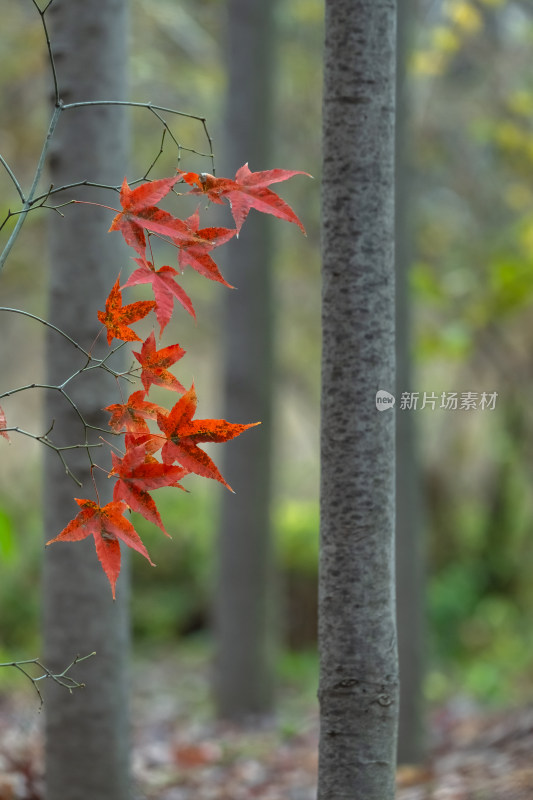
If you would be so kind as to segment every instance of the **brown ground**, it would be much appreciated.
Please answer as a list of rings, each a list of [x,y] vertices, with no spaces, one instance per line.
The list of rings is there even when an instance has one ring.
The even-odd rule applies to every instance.
[[[295,688],[285,693],[280,717],[270,724],[244,729],[212,722],[206,688],[206,671],[171,659],[161,659],[156,665],[145,661],[134,669],[133,734],[132,758],[135,787],[132,800],[314,800],[316,793],[317,747],[317,715],[308,702],[302,703]],[[459,700],[433,714],[431,722],[432,752],[425,766],[417,768],[402,767],[398,771],[398,800],[533,800],[533,707],[485,715]],[[23,684],[13,692],[0,694],[0,800],[42,800],[42,718],[30,685]]]

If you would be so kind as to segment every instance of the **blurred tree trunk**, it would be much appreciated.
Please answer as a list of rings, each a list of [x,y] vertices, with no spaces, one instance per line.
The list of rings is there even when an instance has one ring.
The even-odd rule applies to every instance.
[[[410,412],[399,410],[401,392],[412,392],[412,368],[411,309],[409,283],[409,271],[412,259],[413,232],[412,228],[410,120],[409,94],[406,73],[412,23],[414,19],[414,0],[405,0],[398,6],[398,18],[396,148],[396,342],[396,396],[397,400],[396,425],[396,553],[398,642],[400,674],[400,710],[398,740],[398,762],[403,763],[417,763],[423,759],[423,697],[425,620],[424,573],[424,546],[421,519],[421,491],[416,450],[414,418]]]
[[[225,312],[225,417],[231,420],[263,421],[255,436],[225,445],[223,474],[238,494],[225,493],[222,502],[218,547],[218,572],[214,606],[216,641],[215,696],[218,714],[228,719],[269,712],[273,704],[269,595],[271,568],[270,531],[272,407],[272,272],[270,220],[252,211],[239,237],[226,245],[224,277],[238,289],[228,291]],[[229,78],[226,109],[224,174],[230,176],[248,160],[253,171],[269,169],[272,87],[273,3],[260,0],[228,0],[227,45]]]
[[[392,0],[326,0],[325,76],[323,114],[323,187],[322,191],[323,303],[322,413],[321,430],[321,538],[319,592],[320,703],[319,800],[345,799],[388,800],[394,797],[398,702],[398,672],[395,609],[394,560],[395,432],[393,411],[376,409],[376,391],[395,389],[394,292],[394,150],[396,3]]]
[[[123,571],[117,587],[117,601],[113,604],[111,590],[96,556],[93,537],[78,543],[55,544],[46,550],[44,573],[44,647],[46,663],[61,670],[75,655],[96,651],[96,656],[77,666],[75,674],[87,687],[72,694],[54,685],[47,687],[45,702],[46,726],[46,799],[53,800],[126,800],[130,797],[128,758],[129,751],[126,666],[129,643],[128,616],[128,584]],[[66,208],[64,220],[54,214],[50,227],[50,252],[49,319],[89,350],[101,327],[95,312],[101,308],[125,258],[119,236],[107,234],[111,216],[107,210],[93,206],[80,205]],[[125,0],[55,0],[50,10],[51,36],[60,81],[60,96],[65,103],[93,99],[125,99],[127,18]],[[50,181],[57,186],[85,178],[96,182],[120,183],[126,172],[127,133],[125,111],[118,107],[95,107],[64,112],[59,123],[50,160]],[[44,508],[46,541],[56,535],[80,511],[72,497],[95,498],[86,451],[74,450],[67,461],[84,486],[80,489],[67,477],[55,453],[45,451]],[[69,384],[69,393],[89,423],[106,426],[108,416],[100,411],[116,394],[116,382],[102,370],[94,370]],[[46,420],[54,420],[53,440],[59,445],[83,442],[85,434],[76,415],[58,392],[47,392]],[[47,381],[57,385],[83,365],[83,357],[61,337],[49,332],[47,339]],[[65,201],[72,197],[114,204],[108,192],[78,189],[61,195]],[[109,501],[111,487],[105,475],[95,470],[102,505]],[[92,352],[108,352],[104,336]],[[108,467],[99,450],[94,460]]]

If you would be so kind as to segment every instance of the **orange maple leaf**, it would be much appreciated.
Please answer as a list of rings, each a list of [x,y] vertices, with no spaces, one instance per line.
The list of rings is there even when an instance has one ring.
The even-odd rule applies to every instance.
[[[123,515],[127,507],[123,501],[113,501],[102,507],[92,500],[75,498],[82,511],[55,537],[47,542],[47,546],[58,541],[80,541],[91,534],[94,536],[97,556],[110,583],[114,600],[116,583],[120,570],[121,560],[119,540],[139,552],[154,566],[143,543],[132,525]]]
[[[156,344],[153,330],[143,343],[140,353],[133,350],[133,354],[142,367],[141,380],[146,392],[152,384],[163,386],[168,389],[184,393],[185,389],[175,376],[166,369],[185,355],[185,351],[177,344],[171,345],[156,351]]]
[[[117,432],[125,429],[130,432],[144,433],[148,432],[148,427],[145,419],[157,419],[157,413],[163,414],[167,412],[161,407],[154,403],[145,400],[146,391],[142,390],[138,390],[130,395],[125,403],[121,404],[112,404],[104,409],[112,414],[111,418],[108,423],[111,428]]]
[[[122,288],[128,287],[139,284],[151,283],[156,303],[155,311],[160,328],[160,334],[162,334],[172,315],[174,303],[174,298],[178,300],[185,309],[195,318],[195,314],[191,300],[179,284],[175,281],[174,276],[179,274],[177,270],[169,266],[163,266],[157,271],[153,264],[143,257],[135,260],[139,267],[132,274]]]
[[[188,173],[178,170],[178,175],[187,183],[195,187],[188,193],[193,194],[206,194],[212,202],[222,204],[225,197],[229,201],[233,217],[239,232],[251,208],[267,213],[296,224],[305,233],[303,225],[290,206],[271,190],[267,188],[270,184],[282,181],[300,174],[312,177],[306,172],[276,169],[252,173],[246,163],[236,172],[235,180],[224,178],[218,178],[208,173]]]
[[[139,301],[123,306],[121,294],[118,277],[106,300],[105,311],[97,311],[98,319],[107,327],[107,340],[109,345],[114,337],[124,341],[142,341],[140,337],[127,326],[145,317],[157,304],[153,301]]]
[[[155,232],[165,234],[168,223],[174,220],[173,216],[154,205],[169,193],[179,177],[162,179],[144,183],[134,189],[130,188],[125,177],[120,192],[120,201],[123,209],[114,217],[109,231],[120,230],[127,244],[132,247],[142,256],[146,248],[146,238],[143,230],[149,229]]]
[[[172,241],[179,249],[179,263],[182,268],[188,265],[207,278],[217,281],[229,287],[234,289],[222,276],[213,258],[209,255],[209,251],[226,242],[237,234],[237,230],[220,227],[199,228],[199,213],[197,209],[189,218],[183,221],[176,218],[172,226],[173,231],[171,235]]]
[[[125,446],[126,452],[142,444],[148,454],[152,455],[162,448],[165,440],[160,434],[155,434],[149,431],[145,432],[127,432],[125,435]],[[161,415],[163,418],[168,412],[163,408]]]
[[[115,501],[124,501],[133,511],[137,511],[146,519],[154,523],[168,536],[155,503],[149,492],[155,489],[166,486],[176,487],[184,490],[179,482],[189,471],[183,468],[160,463],[151,455],[147,452],[144,444],[140,444],[128,450],[122,459],[112,452],[113,469],[108,477],[119,476],[114,488],[113,497]]]
[[[259,422],[248,424],[235,424],[219,419],[206,419],[196,420],[192,419],[196,410],[197,400],[193,382],[191,387],[165,416],[158,413],[157,423],[165,438],[162,451],[163,463],[170,464],[177,461],[189,471],[204,477],[215,479],[232,491],[207,453],[198,447],[198,443],[217,442],[224,442],[234,438],[247,429],[260,424]]]

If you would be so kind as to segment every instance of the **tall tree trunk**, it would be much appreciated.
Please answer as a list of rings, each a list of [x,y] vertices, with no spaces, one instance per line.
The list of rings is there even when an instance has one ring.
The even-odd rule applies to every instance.
[[[394,391],[394,143],[396,4],[393,0],[326,0],[325,80],[323,114],[323,334],[321,450],[321,539],[319,593],[320,701],[319,800],[361,799],[386,800],[394,797],[398,694],[398,672],[395,611],[394,560],[395,431],[393,410],[376,410],[377,390]]]
[[[128,654],[128,584],[123,572],[117,588],[117,601],[113,603],[109,584],[97,559],[92,537],[84,542],[56,544],[46,550],[43,591],[45,656],[50,666],[60,669],[75,655],[97,651],[95,656],[77,667],[76,675],[87,687],[70,695],[65,689],[52,685],[46,693],[46,799],[53,800],[126,800],[130,797],[128,762],[128,729],[126,665]],[[53,216],[50,231],[51,273],[49,291],[49,319],[89,350],[101,327],[95,312],[101,308],[126,256],[117,236],[109,234],[110,212],[94,206],[80,205],[66,208],[65,219]],[[50,9],[51,35],[60,84],[60,96],[66,103],[94,99],[125,99],[126,53],[126,0],[56,0]],[[83,179],[106,183],[120,183],[126,171],[126,120],[124,110],[117,107],[96,107],[63,112],[50,159],[50,180],[56,186]],[[72,496],[95,498],[86,451],[73,451],[67,462],[84,486],[79,490],[66,475],[55,453],[48,451],[45,461],[44,496],[45,539],[57,535],[78,510]],[[116,383],[102,370],[94,370],[70,383],[67,391],[90,423],[105,426],[108,418],[101,410],[116,394]],[[58,444],[81,443],[85,436],[77,416],[59,392],[48,392],[45,418],[55,421],[53,435]],[[83,358],[68,342],[51,332],[47,338],[47,380],[57,385],[83,365]],[[86,189],[82,199],[110,203],[109,193]],[[101,505],[109,501],[109,480],[97,474]],[[62,199],[81,198],[80,189],[62,195]],[[98,450],[97,463],[107,466]],[[98,344],[108,351],[102,336]]]
[[[421,509],[421,491],[415,438],[416,434],[413,416],[407,412],[397,414],[396,433],[396,558],[398,645],[400,673],[400,711],[398,737],[398,762],[403,763],[419,763],[424,757],[423,731],[423,695],[425,626],[424,613],[424,548]],[[410,108],[406,71],[414,9],[414,0],[405,0],[398,8],[397,96],[396,134],[396,348],[397,360],[396,395],[398,403],[402,392],[412,392],[412,349],[409,277],[413,242],[411,188]]]
[[[253,438],[225,445],[224,474],[237,493],[223,496],[218,547],[218,575],[214,606],[216,645],[215,697],[219,716],[237,718],[270,711],[273,700],[272,661],[270,626],[269,591],[271,569],[270,532],[272,404],[272,274],[270,220],[252,211],[237,241],[231,240],[226,247],[225,278],[238,288],[228,293],[226,303],[225,414],[227,418],[248,421],[262,420],[262,426]],[[272,81],[273,3],[260,0],[228,0],[228,56],[229,78],[227,97],[224,174],[230,175],[247,160],[253,171],[269,168]]]

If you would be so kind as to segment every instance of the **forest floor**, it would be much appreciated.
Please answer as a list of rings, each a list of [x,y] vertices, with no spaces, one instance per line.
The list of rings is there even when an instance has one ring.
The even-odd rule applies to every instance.
[[[243,728],[213,721],[209,697],[209,667],[195,655],[172,655],[150,660],[144,658],[134,662],[132,716],[134,722],[132,752],[134,787],[131,800],[315,800],[316,791],[318,727],[317,709],[308,691],[300,692],[297,678],[288,681],[280,696],[279,711],[275,719]],[[431,714],[429,737],[432,743],[427,762],[421,767],[400,767],[397,776],[397,800],[531,800],[533,796],[533,707],[484,714],[464,699],[457,699]],[[24,685],[21,679],[14,689],[0,690],[0,800],[40,800],[43,796],[42,714],[38,714],[39,702],[29,683]]]

